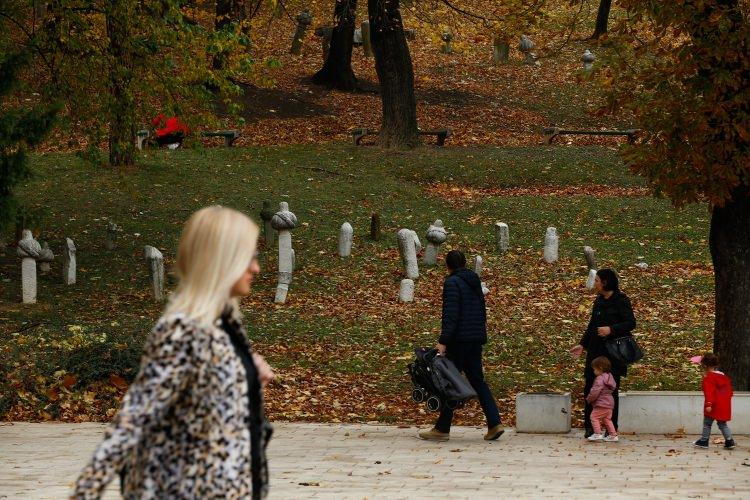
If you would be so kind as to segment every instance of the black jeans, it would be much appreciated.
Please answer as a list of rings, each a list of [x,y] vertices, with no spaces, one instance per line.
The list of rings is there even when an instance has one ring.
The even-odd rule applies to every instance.
[[[471,385],[477,393],[479,401],[487,420],[489,429],[501,423],[499,411],[494,398],[484,379],[482,364],[482,344],[476,343],[458,343],[448,345],[446,355],[456,366],[458,370],[464,373]],[[440,432],[449,433],[454,411],[445,407],[441,412],[434,427]]]
[[[612,394],[614,401],[614,406],[612,416],[612,421],[616,429],[618,428],[619,394],[621,374],[614,371],[612,373],[616,383],[616,389]],[[584,392],[584,400],[590,392],[596,377],[590,364],[587,359],[586,366],[584,372],[585,381]],[[592,405],[586,401],[584,411],[584,426],[587,431],[593,431],[590,417],[593,409]]]

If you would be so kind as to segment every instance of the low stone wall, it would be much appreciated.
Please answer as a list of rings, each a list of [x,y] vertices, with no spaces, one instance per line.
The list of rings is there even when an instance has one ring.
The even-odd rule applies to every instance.
[[[571,418],[570,414],[571,404],[570,393],[522,393],[516,395],[516,431],[522,433],[569,433],[571,428]]]
[[[704,397],[702,392],[674,391],[633,391],[620,393],[619,420],[619,431],[647,434],[658,434],[677,433],[700,434],[702,427]],[[732,402],[732,419],[728,425],[734,434],[750,434],[750,392],[735,392]],[[715,426],[711,434],[720,434]]]

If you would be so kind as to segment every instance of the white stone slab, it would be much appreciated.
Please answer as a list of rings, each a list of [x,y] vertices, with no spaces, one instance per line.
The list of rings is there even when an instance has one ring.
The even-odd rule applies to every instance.
[[[676,433],[700,433],[702,426],[704,397],[702,392],[682,391],[631,391],[620,393],[618,422],[620,431],[627,432],[659,434]],[[735,392],[732,402],[732,419],[728,424],[734,434],[750,434],[750,392]],[[713,433],[718,433],[718,429],[714,426]]]
[[[516,395],[516,430],[520,433],[568,433],[571,429],[571,400],[570,393],[522,393]]]

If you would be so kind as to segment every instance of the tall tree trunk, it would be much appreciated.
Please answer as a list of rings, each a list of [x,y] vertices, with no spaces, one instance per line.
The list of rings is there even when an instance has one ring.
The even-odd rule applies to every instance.
[[[376,70],[379,79],[383,113],[382,125],[380,130],[379,145],[389,148],[411,148],[417,146],[420,142],[417,125],[416,108],[416,100],[414,90],[414,79],[412,62],[404,33],[399,7],[399,0],[368,0],[368,12],[371,30],[371,38]]]
[[[608,31],[608,20],[611,8],[612,0],[600,0],[600,3],[598,9],[595,27],[595,30],[591,37],[593,39],[597,39]]]
[[[353,45],[353,36],[355,25],[357,0],[336,0],[334,11],[334,19],[336,24],[332,31],[329,51],[323,66],[312,78],[313,83],[350,92],[357,90],[357,80],[351,66],[351,61]]]
[[[713,208],[709,243],[714,267],[715,281],[715,317],[714,350],[719,355],[722,369],[732,379],[735,390],[750,391],[750,189],[747,185],[737,188],[732,199],[723,207]]]
[[[109,161],[111,166],[124,166],[134,164],[135,156],[135,105],[132,86],[133,72],[133,56],[131,47],[132,41],[131,25],[133,12],[132,2],[128,0],[111,0],[105,15],[108,41],[108,50],[110,70],[109,75],[109,87],[111,102],[109,113]]]

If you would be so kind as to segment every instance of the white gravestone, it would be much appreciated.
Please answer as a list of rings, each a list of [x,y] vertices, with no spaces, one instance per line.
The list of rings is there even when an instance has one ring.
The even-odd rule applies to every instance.
[[[415,279],[419,277],[419,271],[417,257],[417,253],[421,248],[421,244],[415,231],[407,229],[401,229],[397,234],[398,247],[405,270],[406,276],[411,279]]]
[[[150,280],[153,294],[155,300],[160,301],[164,299],[164,281],[165,277],[164,268],[163,255],[159,250],[152,246],[146,245],[144,248],[144,257],[148,264]]]
[[[21,268],[22,302],[27,304],[36,303],[37,299],[37,285],[36,260],[39,256],[41,251],[41,245],[34,239],[30,230],[22,230],[22,239],[18,242],[17,253],[22,259]]]
[[[292,277],[295,263],[295,259],[292,245],[291,230],[297,227],[298,222],[295,214],[289,211],[289,207],[287,202],[281,202],[279,211],[272,217],[271,224],[273,228],[278,232],[278,283],[274,303],[285,303],[289,287],[292,281]]]
[[[592,247],[588,246],[583,246],[584,257],[586,261],[586,264],[589,269],[598,269],[597,264],[595,251]]]
[[[66,238],[66,240],[63,252],[63,262],[62,271],[64,284],[71,285],[76,283],[76,248],[73,241],[69,238]]]
[[[429,227],[426,236],[427,244],[424,256],[423,257],[423,264],[427,266],[433,266],[436,264],[439,248],[447,239],[447,232],[443,224],[442,220],[438,219]]]
[[[545,262],[552,263],[558,260],[558,247],[559,241],[557,233],[555,227],[548,227],[545,235],[544,246],[544,258]]]
[[[597,271],[595,269],[591,269],[590,268],[588,277],[586,283],[586,288],[591,291],[594,287],[595,283],[595,279],[597,275]]]
[[[481,275],[483,270],[483,259],[480,255],[476,255],[474,259],[474,271],[481,279]]]
[[[495,223],[495,233],[497,249],[502,253],[506,252],[509,248],[509,228],[507,224],[502,222]]]
[[[338,250],[339,256],[344,257],[349,257],[351,254],[353,235],[353,228],[349,222],[345,222],[341,227],[339,236],[338,245]]]
[[[400,282],[399,297],[399,302],[413,302],[414,298],[415,284],[413,280],[408,278],[404,279]]]

